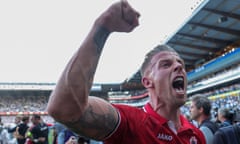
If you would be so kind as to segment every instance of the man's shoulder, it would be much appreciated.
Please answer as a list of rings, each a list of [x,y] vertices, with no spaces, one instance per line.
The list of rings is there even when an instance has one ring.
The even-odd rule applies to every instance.
[[[30,131],[34,133],[35,132],[39,131],[40,129],[41,128],[37,125],[35,125],[31,127]]]
[[[202,126],[199,128],[206,138],[207,137],[213,137],[214,134],[210,128],[206,126]]]
[[[113,105],[117,110],[125,113],[125,112],[129,114],[134,114],[132,113],[141,112],[142,111],[143,113],[143,109],[141,108],[139,108],[127,105],[123,104],[113,104]]]
[[[21,123],[17,126],[20,127],[28,127],[28,125],[24,123]]]
[[[226,142],[229,143],[235,144],[240,143],[240,129],[239,125],[232,125],[224,127],[219,128],[219,129],[215,134],[215,136],[214,136],[216,140],[219,139],[221,139]]]
[[[219,129],[219,128],[218,124],[208,119],[204,121],[203,122],[200,126],[200,128],[202,128],[206,127],[211,130],[213,134]]]
[[[224,127],[219,128],[219,130],[215,133],[219,132],[217,133],[223,133],[230,134],[235,132],[236,131],[240,132],[240,126],[238,125],[232,125]]]

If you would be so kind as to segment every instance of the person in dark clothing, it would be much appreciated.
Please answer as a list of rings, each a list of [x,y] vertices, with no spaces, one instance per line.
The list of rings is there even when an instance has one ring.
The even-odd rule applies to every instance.
[[[218,125],[212,121],[211,120],[211,101],[206,97],[202,95],[196,95],[192,97],[191,98],[191,104],[190,109],[191,119],[196,121],[198,123],[198,127],[203,133],[206,140],[207,144],[212,144],[214,134],[218,129]]]
[[[22,122],[22,116],[18,116],[20,115],[16,116],[14,122],[14,126],[9,127],[8,130],[9,133],[14,133],[16,131],[16,127]]]
[[[213,142],[213,144],[240,144],[240,125],[236,124],[232,125],[231,125],[219,128],[214,135]]]
[[[38,115],[33,115],[31,119],[31,120],[33,124],[34,125],[30,131],[32,135],[32,140],[34,144],[48,144],[48,126],[42,121],[40,116]]]
[[[20,144],[25,144],[26,139],[25,135],[29,127],[28,125],[29,121],[29,117],[28,116],[24,116],[22,117],[18,116],[17,118],[16,116],[15,123],[18,124],[14,127],[10,129],[8,129],[9,134],[10,133],[13,133],[13,136],[17,139],[17,143]],[[18,123],[19,118],[20,120]]]
[[[18,144],[25,144],[26,138],[25,136],[27,131],[29,127],[28,125],[29,121],[29,117],[28,116],[24,116],[23,118],[22,116],[22,121],[21,123],[17,125],[16,129],[15,134],[14,134],[17,139]]]
[[[224,127],[232,125],[233,119],[233,115],[229,109],[225,108],[220,108],[218,111],[218,119],[220,122],[220,127]]]
[[[231,124],[228,124],[231,122],[227,122],[223,124],[221,128],[219,128],[219,130],[215,133],[213,141],[213,144],[240,144],[240,114],[239,112],[235,112],[233,117],[233,122],[235,123]]]

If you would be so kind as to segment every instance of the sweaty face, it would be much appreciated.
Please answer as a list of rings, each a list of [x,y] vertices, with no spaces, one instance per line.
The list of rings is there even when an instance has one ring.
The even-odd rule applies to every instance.
[[[161,52],[160,52],[153,57],[151,61],[151,65],[149,68],[149,78],[151,82],[152,80],[153,86],[155,90],[156,95],[162,100],[160,101],[165,101],[165,103],[171,103],[171,104],[179,107],[180,106],[184,104],[186,100],[186,92],[187,82],[186,73],[183,60],[180,58],[178,54],[174,52],[165,51]]]

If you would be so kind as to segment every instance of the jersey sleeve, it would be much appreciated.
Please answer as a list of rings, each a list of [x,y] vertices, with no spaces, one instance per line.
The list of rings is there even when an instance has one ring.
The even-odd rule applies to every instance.
[[[134,107],[122,105],[113,105],[118,111],[119,116],[119,120],[118,124],[115,129],[105,140],[106,143],[121,143],[122,139],[126,138],[134,134],[139,123],[142,123],[140,122],[141,118],[141,113],[143,112],[139,109]],[[119,142],[116,142],[116,138],[117,140]],[[135,121],[138,120],[138,122]]]

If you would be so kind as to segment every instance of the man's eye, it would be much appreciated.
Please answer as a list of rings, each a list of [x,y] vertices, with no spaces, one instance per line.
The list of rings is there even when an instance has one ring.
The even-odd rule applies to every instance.
[[[162,67],[169,67],[170,64],[168,63],[164,63],[163,62]]]

